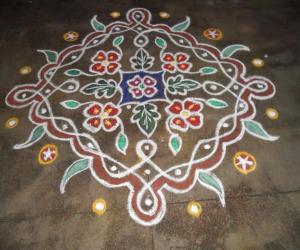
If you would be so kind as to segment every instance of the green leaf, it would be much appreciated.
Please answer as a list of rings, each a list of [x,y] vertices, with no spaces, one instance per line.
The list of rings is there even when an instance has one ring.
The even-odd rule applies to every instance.
[[[172,135],[170,138],[169,143],[169,147],[174,156],[180,151],[182,144],[182,140],[180,136],[178,135]]]
[[[134,57],[131,57],[130,60],[132,68],[138,70],[144,69],[148,69],[153,65],[154,57],[150,57],[148,52],[145,49],[141,48],[139,49],[138,49]]]
[[[201,85],[199,82],[189,79],[183,79],[183,76],[181,75],[177,75],[179,76],[167,78],[169,79],[167,81],[168,87],[168,91],[174,94],[186,95],[188,90],[189,91],[194,90],[202,86]]]
[[[43,125],[38,125],[40,126],[36,126],[31,132],[28,138],[25,142],[21,144],[17,144],[12,148],[17,149],[27,148],[32,145],[36,142],[42,138],[45,133],[45,130]]]
[[[206,102],[207,105],[213,108],[218,109],[224,108],[228,106],[228,104],[226,102],[219,99],[213,98],[209,99]]]
[[[75,100],[67,100],[59,103],[64,107],[68,109],[76,109],[80,104],[81,103]]]
[[[116,37],[113,41],[113,46],[120,46],[118,45],[122,44],[123,40],[124,40],[124,36],[120,36]]]
[[[113,96],[115,94],[116,90],[116,84],[113,80],[109,81],[102,79],[98,79],[96,83],[90,83],[84,86],[80,89],[80,92],[87,95],[95,94],[95,97],[98,98],[103,98],[101,97],[109,98]]]
[[[90,163],[89,159],[81,159],[76,161],[73,164],[67,168],[61,181],[60,186],[60,192],[63,193],[65,192],[65,187],[68,182],[72,177],[81,172],[89,168],[89,163]]]
[[[123,133],[119,133],[116,140],[116,144],[117,148],[121,153],[126,154],[126,150],[128,146],[128,140],[127,136]]]
[[[157,108],[154,104],[150,104],[146,103],[148,104],[143,104],[135,107],[133,110],[134,115],[132,116],[131,121],[138,124],[139,128],[145,135],[149,137],[154,131],[157,125],[157,120],[161,119],[160,118],[160,114],[157,112]]]
[[[217,193],[221,202],[222,206],[225,207],[225,194],[222,182],[218,179],[216,175],[212,174],[214,173],[200,171],[198,176],[198,180],[200,184],[209,189]]]
[[[96,15],[92,18],[91,23],[91,25],[95,31],[104,31],[105,29],[105,25],[98,21],[97,19],[97,15]]]
[[[260,123],[257,122],[252,120],[244,120],[243,123],[245,126],[247,132],[252,135],[261,139],[269,141],[274,141],[280,138],[277,136],[272,136],[268,134]]]
[[[224,56],[222,57],[230,57],[237,51],[242,50],[246,51],[250,51],[250,49],[246,46],[238,44],[234,45],[231,45],[223,49],[224,50],[220,53]]]
[[[57,52],[50,50],[39,50],[37,51],[43,53],[46,57],[48,63],[55,63],[57,60],[58,55]]]
[[[75,69],[70,69],[64,72],[64,74],[68,76],[80,76],[81,74],[81,70]]]
[[[186,17],[186,20],[180,23],[179,23],[172,27],[172,31],[173,31],[177,32],[186,30],[188,28],[190,24],[190,18],[188,17]]]
[[[161,48],[165,48],[167,45],[166,41],[163,39],[159,37],[158,36],[155,40],[155,44],[159,47]]]
[[[213,74],[217,72],[217,69],[213,67],[204,67],[200,69],[199,72],[203,75],[209,75]]]

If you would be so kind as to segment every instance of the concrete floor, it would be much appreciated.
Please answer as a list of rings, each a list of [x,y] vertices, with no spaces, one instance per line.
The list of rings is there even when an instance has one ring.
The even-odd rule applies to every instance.
[[[151,249],[194,250],[198,249],[259,250],[285,250],[300,249],[300,169],[299,165],[300,129],[299,44],[300,4],[297,0],[255,1],[230,0],[188,1],[120,1],[101,1],[35,0],[29,1],[15,0],[0,3],[0,49],[1,56],[0,79],[0,125],[0,249],[6,250],[31,249],[92,249],[129,249],[146,250]],[[45,57],[36,49],[48,49],[59,51],[72,44],[64,41],[61,36],[70,29],[79,32],[80,40],[93,30],[88,22],[95,14],[99,15],[98,20],[107,25],[114,20],[108,14],[113,11],[118,11],[123,15],[118,19],[124,21],[126,11],[135,7],[143,7],[151,11],[154,23],[165,23],[172,26],[190,16],[191,24],[187,31],[199,40],[222,49],[230,44],[241,43],[251,48],[251,52],[239,52],[233,55],[246,65],[249,75],[262,75],[274,81],[277,92],[273,98],[257,103],[257,121],[261,122],[270,134],[281,136],[277,142],[267,142],[246,134],[242,140],[227,148],[226,155],[221,165],[213,172],[222,180],[226,195],[226,209],[221,206],[216,194],[197,185],[188,193],[176,194],[165,191],[168,212],[157,225],[147,227],[136,223],[130,216],[127,209],[128,188],[124,187],[109,189],[100,184],[86,171],[73,177],[68,184],[64,195],[59,192],[60,182],[66,168],[77,159],[69,144],[46,136],[29,148],[14,151],[13,146],[25,140],[34,126],[28,119],[29,108],[13,109],[5,104],[5,96],[15,85],[36,82],[38,69],[45,64]],[[233,167],[232,158],[237,151],[248,151],[256,157],[257,169],[248,175],[242,175]],[[59,150],[58,158],[53,164],[42,167],[36,159],[40,148],[47,143],[55,143]],[[217,41],[211,41],[204,38],[201,33],[208,27],[218,27],[224,32],[224,39]],[[92,201],[100,197],[106,200],[108,208],[105,214],[98,217],[91,210]],[[192,200],[200,202],[204,211],[199,218],[193,218],[186,211],[187,203]],[[269,119],[264,113],[267,107],[275,107],[281,116],[276,120]],[[5,128],[4,123],[12,116],[20,117],[20,124],[12,129]],[[256,57],[265,59],[264,68],[254,68],[250,61]],[[175,160],[164,148],[161,152],[161,163]],[[25,75],[18,74],[19,68],[25,65],[32,66],[32,73]],[[172,16],[165,20],[158,16],[159,11],[167,11]],[[137,139],[136,130],[131,127],[128,137]],[[115,155],[115,148],[107,148],[110,153]],[[183,156],[186,151],[183,147]]]

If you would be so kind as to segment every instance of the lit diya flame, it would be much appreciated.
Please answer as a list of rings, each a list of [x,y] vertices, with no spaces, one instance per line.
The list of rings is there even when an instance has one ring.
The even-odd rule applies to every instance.
[[[187,212],[192,216],[196,218],[197,218],[201,215],[203,210],[201,205],[200,203],[195,201],[191,201],[190,203],[189,201],[187,208]]]
[[[92,205],[92,209],[95,214],[99,215],[99,216],[104,214],[106,211],[107,207],[106,202],[105,200],[100,198],[101,199],[96,199],[93,203]]]

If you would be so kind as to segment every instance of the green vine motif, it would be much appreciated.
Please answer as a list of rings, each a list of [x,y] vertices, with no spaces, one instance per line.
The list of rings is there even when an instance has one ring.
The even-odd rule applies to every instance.
[[[131,64],[133,69],[138,70],[142,70],[140,69],[146,70],[152,67],[154,61],[154,57],[149,56],[149,54],[145,49],[141,48],[139,49],[138,49],[134,57],[131,57],[130,60]]]
[[[178,94],[184,96],[186,95],[188,91],[191,91],[199,88],[202,86],[199,82],[189,79],[184,79],[183,75],[179,75],[175,77],[169,77],[167,80],[167,90],[172,94]]]
[[[92,74],[84,72],[79,69],[77,69],[73,68],[75,69],[70,69],[65,71],[64,74],[68,76],[75,77],[82,76],[80,75],[89,76],[97,76],[97,74]]]
[[[136,106],[133,110],[133,114],[134,114],[131,118],[132,123],[137,123],[141,131],[146,135],[150,137],[155,130],[157,126],[157,122],[160,118],[161,117],[157,110],[157,109],[156,105],[148,103],[144,104],[143,104]]]
[[[96,98],[100,98],[104,97],[107,98],[111,98],[116,92],[116,85],[115,81],[111,80],[109,81],[102,79],[97,79],[96,82],[90,83],[86,85],[80,89],[80,92],[87,95],[92,95],[94,94]]]

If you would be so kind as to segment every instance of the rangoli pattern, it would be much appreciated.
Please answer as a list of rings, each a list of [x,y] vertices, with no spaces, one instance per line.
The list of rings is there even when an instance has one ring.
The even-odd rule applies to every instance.
[[[161,221],[166,211],[166,200],[163,192],[186,193],[198,184],[215,192],[218,196],[223,206],[225,206],[225,192],[221,181],[212,171],[222,163],[227,147],[242,139],[245,132],[262,139],[272,141],[278,138],[268,134],[261,124],[255,120],[256,112],[255,102],[271,98],[275,93],[275,87],[269,79],[259,76],[247,76],[244,64],[231,56],[238,51],[249,51],[249,47],[239,44],[231,45],[221,50],[211,45],[199,42],[190,34],[185,31],[191,23],[189,18],[171,27],[165,24],[152,24],[150,11],[142,8],[128,10],[126,21],[116,21],[104,26],[95,16],[90,22],[94,30],[79,43],[68,47],[59,53],[51,50],[39,50],[46,55],[47,63],[38,71],[38,81],[33,84],[18,85],[11,90],[6,99],[7,105],[14,108],[29,108],[29,119],[35,126],[25,142],[14,146],[15,149],[27,148],[46,135],[57,140],[68,142],[79,159],[67,168],[61,182],[60,191],[64,194],[67,183],[71,177],[83,171],[89,171],[98,182],[107,187],[114,188],[126,186],[129,190],[128,201],[128,211],[134,220],[143,225],[154,225]],[[245,172],[254,169],[254,163],[245,153],[237,156],[235,165]],[[48,145],[40,152],[40,159],[46,164],[57,156],[57,148]],[[207,35],[220,38],[222,32],[209,29]],[[98,205],[103,210],[104,204]]]

